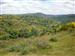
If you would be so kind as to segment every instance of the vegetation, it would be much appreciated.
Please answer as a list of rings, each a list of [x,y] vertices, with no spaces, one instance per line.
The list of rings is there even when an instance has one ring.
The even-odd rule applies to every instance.
[[[31,56],[31,54],[34,55],[33,54],[37,54],[33,56],[35,56],[39,55],[40,53],[40,56],[46,55],[47,56],[51,56],[49,55],[54,56],[73,56],[75,55],[74,51],[75,53],[75,47],[74,49],[75,45],[75,22],[73,21],[70,21],[67,19],[67,21],[65,20],[63,21],[51,19],[51,18],[55,18],[52,16],[50,19],[50,17],[46,15],[32,14],[27,14],[29,15],[25,14],[27,15],[0,15],[0,56],[18,56],[27,55]],[[70,17],[69,15],[68,18],[70,18],[71,18],[71,16],[72,16],[73,20],[75,19],[73,16],[71,15]],[[63,18],[65,17],[61,17],[61,16],[58,18]]]

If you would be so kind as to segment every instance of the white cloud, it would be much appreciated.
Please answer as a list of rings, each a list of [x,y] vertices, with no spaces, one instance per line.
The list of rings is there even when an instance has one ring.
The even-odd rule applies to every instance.
[[[32,13],[39,12],[47,14],[73,14],[74,12],[74,5],[73,7],[74,2],[70,0],[59,0],[61,1],[57,0],[53,0],[55,1],[51,0],[52,1],[49,0],[45,1],[47,0],[39,0],[41,1],[35,0],[36,1],[32,0],[1,0],[2,2],[6,2],[6,3],[0,6],[0,14],[19,14],[28,13]],[[63,1],[64,1],[64,2],[63,3]]]

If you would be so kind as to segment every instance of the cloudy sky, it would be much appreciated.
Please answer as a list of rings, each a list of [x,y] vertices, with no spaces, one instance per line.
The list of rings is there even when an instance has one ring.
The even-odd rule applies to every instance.
[[[59,14],[75,14],[74,10],[75,6],[75,0],[0,0],[0,14],[20,14],[31,13],[35,13],[40,12],[38,13],[52,14],[56,15]]]

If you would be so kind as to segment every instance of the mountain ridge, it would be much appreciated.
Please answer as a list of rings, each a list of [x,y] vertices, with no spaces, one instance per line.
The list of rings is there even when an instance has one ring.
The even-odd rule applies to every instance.
[[[1,16],[5,16],[3,15],[8,16],[10,16],[8,15],[13,16],[26,17],[30,17],[31,15],[32,18],[36,18],[36,17],[49,19],[60,21],[63,21],[61,22],[66,21],[75,21],[75,14],[71,14],[61,15],[51,15],[40,13],[29,13],[27,14],[6,14],[0,15]]]

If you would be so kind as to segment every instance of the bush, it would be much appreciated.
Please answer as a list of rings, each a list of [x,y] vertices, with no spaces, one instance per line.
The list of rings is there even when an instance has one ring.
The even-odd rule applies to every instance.
[[[5,34],[0,36],[0,40],[8,40],[10,38],[10,34]]]
[[[70,27],[75,28],[75,22],[72,22],[68,24]]]
[[[19,32],[18,31],[14,29],[15,30],[11,29],[7,29],[6,31],[9,35],[9,38],[12,39],[16,39],[18,36]]]
[[[26,29],[21,29],[19,32],[18,38],[19,37],[23,37],[27,38],[31,36],[31,33]]]
[[[57,39],[56,38],[52,38],[48,41],[57,42]]]
[[[13,47],[9,47],[8,51],[11,52],[17,51],[17,46],[11,46]]]
[[[25,48],[21,50],[20,54],[23,55],[27,54],[31,51],[27,49],[29,48]]]
[[[37,30],[34,28],[32,28],[31,33],[32,36],[38,36],[39,34],[38,30]]]
[[[12,46],[7,49],[9,52],[19,52],[20,55],[24,55],[29,53],[31,50],[32,49],[28,47],[24,44],[19,44],[21,45]]]
[[[42,41],[36,41],[36,46],[39,48],[46,49],[47,48],[51,48],[51,46],[48,42]]]

